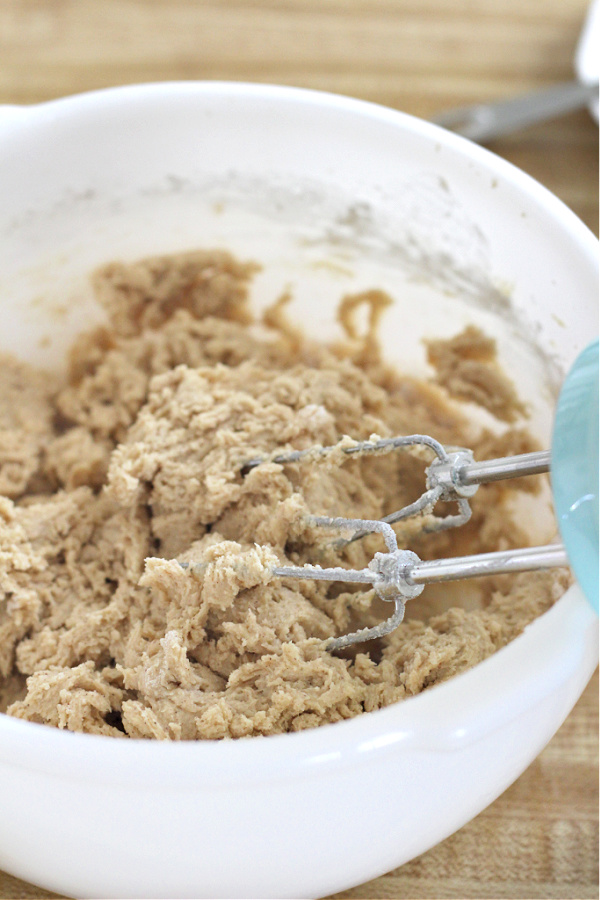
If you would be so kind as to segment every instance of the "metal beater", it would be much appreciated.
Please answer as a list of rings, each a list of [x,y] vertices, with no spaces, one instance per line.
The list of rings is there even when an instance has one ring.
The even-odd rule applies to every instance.
[[[426,469],[426,490],[416,501],[380,520],[351,519],[342,517],[310,516],[307,524],[338,530],[345,536],[335,542],[337,549],[370,533],[382,533],[388,551],[376,553],[366,569],[356,570],[341,567],[323,568],[317,565],[274,567],[275,576],[371,584],[380,599],[395,603],[394,613],[381,624],[330,640],[328,649],[337,650],[355,643],[380,637],[394,630],[403,620],[406,601],[419,596],[427,584],[495,574],[502,574],[569,565],[565,546],[560,544],[425,561],[412,551],[399,549],[392,525],[413,516],[430,516],[422,530],[428,534],[464,525],[471,517],[470,499],[482,484],[514,477],[549,472],[550,452],[542,451],[476,463],[469,449],[448,449],[430,436],[418,434],[375,441],[363,441],[347,447],[331,446],[276,455],[269,460],[282,465],[300,462],[307,458],[323,457],[340,450],[350,456],[384,453],[421,444],[433,451],[435,458]],[[458,514],[443,516],[432,515],[438,501],[457,502]],[[245,472],[265,461],[261,458],[249,461],[244,467]]]
[[[421,434],[296,451],[269,457],[268,461],[287,466],[342,451],[349,456],[386,453],[421,445],[434,453],[434,459],[426,469],[426,490],[417,500],[380,520],[370,520],[321,516],[306,517],[308,524],[340,531],[343,535],[333,545],[338,548],[372,533],[381,533],[388,552],[377,552],[366,568],[357,570],[341,567],[323,568],[317,565],[273,567],[274,576],[370,584],[380,598],[394,604],[394,614],[377,626],[360,630],[331,640],[327,645],[328,650],[336,650],[390,633],[403,621],[406,601],[417,597],[427,584],[491,575],[505,574],[571,565],[590,602],[598,608],[598,346],[596,341],[581,354],[565,380],[556,412],[552,451],[542,451],[476,462],[471,451],[464,448],[447,448],[430,436]],[[417,516],[428,517],[423,527],[424,532],[437,532],[465,524],[471,516],[470,499],[482,484],[515,477],[549,472],[552,460],[553,490],[558,523],[565,543],[424,561],[413,552],[399,548],[392,524]],[[436,517],[433,511],[439,501],[457,503],[457,514]],[[256,458],[245,463],[242,471],[246,472],[266,462],[267,458]]]

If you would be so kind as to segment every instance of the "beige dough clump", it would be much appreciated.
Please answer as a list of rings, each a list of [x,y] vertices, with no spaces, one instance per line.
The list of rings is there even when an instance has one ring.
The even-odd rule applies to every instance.
[[[341,454],[288,467],[269,462],[245,472],[244,463],[257,456],[271,458],[275,451],[419,431],[449,443],[472,446],[480,458],[535,448],[523,426],[492,432],[470,422],[446,389],[391,370],[378,357],[374,326],[390,301],[380,290],[344,298],[339,311],[349,340],[331,348],[305,338],[284,317],[288,296],[279,299],[262,322],[253,322],[247,307],[248,284],[257,266],[238,262],[225,252],[201,252],[106,266],[94,275],[95,292],[108,314],[109,325],[79,338],[72,351],[68,376],[63,383],[10,358],[0,358],[0,704],[10,715],[71,730],[123,737],[170,739],[216,739],[294,731],[344,719],[402,700],[475,665],[520,633],[525,625],[548,608],[565,588],[566,576],[555,573],[491,579],[452,592],[429,589],[410,607],[406,623],[386,638],[337,655],[326,651],[326,639],[382,620],[390,610],[370,592],[347,585],[273,578],[273,565],[313,563],[363,567],[382,546],[376,535],[335,551],[329,533],[308,524],[307,513],[378,519],[414,499],[423,489],[425,461],[407,453],[350,460]],[[471,328],[451,341],[430,343],[432,359],[450,390],[513,424],[524,412],[509,381],[497,369],[493,342]],[[483,489],[474,497],[472,521],[459,531],[424,537],[413,523],[399,532],[400,541],[426,558],[528,544],[511,513],[515,494],[537,486],[527,480]],[[362,303],[368,306],[372,323],[364,340],[357,336],[352,317]]]
[[[451,395],[459,399],[472,402],[486,409],[499,419],[508,422],[514,422],[526,413],[526,408],[519,400],[513,383],[502,371],[496,361],[496,350],[495,341],[473,326],[468,326],[462,333],[449,340],[430,340],[426,342],[428,359],[436,370],[436,381],[445,387]]]

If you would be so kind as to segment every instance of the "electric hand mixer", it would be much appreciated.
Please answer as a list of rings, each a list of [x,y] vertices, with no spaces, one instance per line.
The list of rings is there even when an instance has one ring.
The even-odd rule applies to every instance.
[[[597,340],[579,356],[564,382],[556,410],[551,450],[477,462],[469,449],[447,448],[430,436],[418,434],[375,441],[364,441],[349,445],[306,449],[270,457],[270,461],[285,465],[315,459],[341,450],[348,455],[383,453],[418,445],[428,447],[436,457],[426,470],[426,490],[416,501],[381,520],[370,520],[320,516],[309,516],[309,524],[352,534],[335,542],[338,547],[374,532],[382,533],[388,552],[378,552],[366,568],[357,570],[340,567],[325,568],[315,565],[274,567],[274,576],[370,584],[381,599],[394,603],[394,613],[379,625],[354,632],[328,641],[328,649],[337,650],[352,644],[380,637],[394,630],[403,620],[406,601],[418,596],[427,584],[480,576],[513,573],[570,564],[588,600],[598,610],[598,391],[599,351]],[[563,543],[444,559],[422,561],[413,551],[399,549],[392,524],[414,516],[429,516],[423,531],[434,532],[466,524],[471,515],[469,500],[483,483],[550,471],[555,509]],[[458,514],[442,516],[431,515],[438,501],[457,502]],[[267,461],[261,457],[247,462],[244,467],[246,471]]]

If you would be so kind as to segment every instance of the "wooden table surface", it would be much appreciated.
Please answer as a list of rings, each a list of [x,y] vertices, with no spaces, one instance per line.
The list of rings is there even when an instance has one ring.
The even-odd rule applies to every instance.
[[[460,105],[506,97],[571,79],[574,50],[588,0],[0,0],[0,103],[33,103],[67,94],[114,85],[157,80],[214,79],[280,83],[326,90],[379,102],[425,118]],[[597,674],[563,727],[525,774],[500,798],[463,829],[421,857],[376,880],[336,896],[346,898],[586,898],[598,897],[598,683]],[[598,129],[585,109],[495,141],[490,148],[534,176],[562,199],[597,235],[598,231]],[[0,873],[0,898],[49,897],[53,895]]]

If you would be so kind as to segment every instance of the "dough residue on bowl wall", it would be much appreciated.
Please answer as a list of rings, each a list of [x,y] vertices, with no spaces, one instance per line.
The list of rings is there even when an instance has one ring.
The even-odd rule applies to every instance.
[[[421,432],[446,443],[473,447],[477,459],[536,449],[524,426],[524,408],[495,361],[494,343],[473,328],[447,342],[430,342],[429,355],[440,384],[424,382],[392,369],[380,359],[372,333],[389,300],[377,290],[343,299],[341,309],[348,340],[333,347],[304,336],[287,322],[283,297],[260,322],[253,321],[246,299],[256,264],[239,262],[223,251],[201,251],[128,263],[111,263],[94,274],[94,288],[110,324],[76,340],[65,380],[4,356],[0,361],[0,709],[24,719],[86,733],[160,739],[215,739],[295,731],[345,719],[404,699],[477,664],[515,637],[563,593],[568,577],[559,571],[483,580],[476,601],[437,611],[426,590],[394,634],[336,655],[325,650],[326,639],[379,622],[390,610],[370,592],[348,585],[274,578],[272,565],[313,563],[363,568],[383,544],[373,535],[336,551],[331,533],[307,524],[306,513],[377,519],[410,502],[423,491],[426,459],[406,452],[360,459],[336,458],[284,466],[269,462],[244,472],[244,462],[277,450],[334,444],[346,434],[357,440]],[[460,530],[425,536],[414,521],[399,528],[399,543],[428,558],[528,545],[528,538],[510,511],[516,492],[536,490],[537,480],[525,479],[482,488],[473,500],[473,520]],[[506,426],[498,433],[471,422],[459,399],[482,405]],[[351,322],[356,308],[367,304],[373,327],[360,339]],[[181,568],[178,561],[197,563],[195,570]]]

